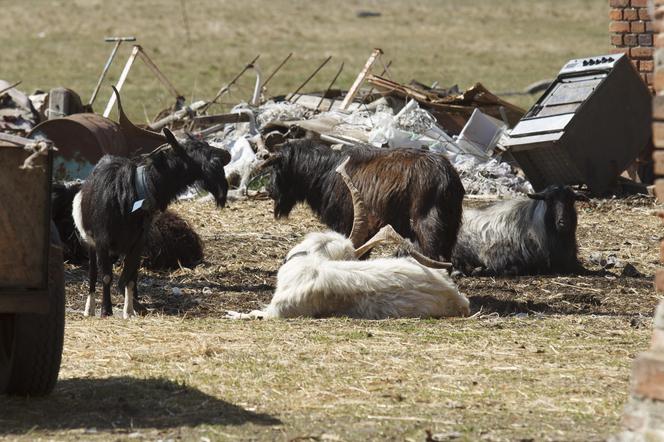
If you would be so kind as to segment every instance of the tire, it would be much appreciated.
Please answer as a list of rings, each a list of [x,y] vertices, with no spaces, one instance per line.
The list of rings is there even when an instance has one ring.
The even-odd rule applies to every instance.
[[[63,257],[63,251],[56,231],[54,235],[52,227],[49,261],[48,285],[50,302],[48,314],[15,314],[13,320],[13,346],[11,368],[11,373],[7,387],[5,391],[10,394],[26,396],[40,396],[48,394],[52,391],[56,383],[60,368],[64,337],[65,311],[65,299]]]
[[[13,360],[12,355],[13,355],[14,329],[14,315],[10,314],[0,314],[0,395],[7,391],[6,390],[10,378]]]

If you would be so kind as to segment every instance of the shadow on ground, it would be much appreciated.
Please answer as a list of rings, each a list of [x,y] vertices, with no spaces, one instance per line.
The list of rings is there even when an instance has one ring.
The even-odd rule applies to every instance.
[[[23,398],[0,396],[0,435],[21,434],[37,429],[67,430],[78,429],[114,430],[147,428],[164,429],[202,425],[241,425],[247,423],[262,425],[280,425],[281,421],[271,415],[256,413],[206,394],[196,389],[163,379],[140,379],[128,377],[114,377],[105,379],[70,379],[59,381],[53,394],[44,398]]]

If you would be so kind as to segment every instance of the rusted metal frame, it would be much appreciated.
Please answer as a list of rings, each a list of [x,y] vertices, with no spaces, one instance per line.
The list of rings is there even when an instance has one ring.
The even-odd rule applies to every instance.
[[[141,59],[152,72],[159,81],[179,100],[183,100],[183,96],[178,91],[162,72],[160,71],[156,65],[143,50],[140,45],[134,45],[131,53],[128,59],[117,83],[116,88],[119,92],[121,90],[123,85],[136,58],[136,57],[140,57]],[[116,100],[115,95],[112,95],[102,115],[108,118]]]
[[[148,127],[149,129],[154,131],[158,131],[169,124],[173,122],[178,121],[184,119],[193,115],[207,104],[207,102],[200,100],[188,106],[186,106],[155,122],[151,123]]]
[[[24,146],[35,142],[36,140],[23,137],[7,133],[0,132],[0,140],[4,141],[9,142],[18,146]]]
[[[268,77],[263,83],[263,88],[265,88],[270,81],[290,59],[292,57],[293,53],[292,52],[287,55],[287,56],[272,72]]]
[[[259,58],[261,54],[259,54],[251,61],[228,83],[219,90],[213,99],[208,102],[201,110],[201,112],[205,112],[211,105],[216,103],[219,98],[230,89],[230,87],[234,85],[244,74],[248,70],[252,68],[254,64]]]
[[[367,61],[343,100],[340,107],[343,110],[347,109],[350,104],[354,98],[368,73],[371,68],[375,62],[383,52],[380,48],[375,48],[372,53],[367,60]]]
[[[383,70],[379,76],[379,77],[383,77],[388,71],[392,63],[392,60],[389,60],[386,65],[383,62]],[[374,91],[376,89],[372,86],[369,90],[367,94],[367,95],[371,95]],[[382,59],[381,62],[382,64]]]
[[[183,98],[183,96],[160,70],[154,62],[150,58],[139,45],[139,54],[142,60],[153,73],[162,83],[174,96],[176,99]]]
[[[318,110],[327,95],[332,88],[335,83],[342,72],[344,68],[344,63],[342,62],[339,68],[339,69],[326,90],[321,97],[321,98],[317,105],[315,110]],[[333,99],[330,107],[333,105],[334,101]]]
[[[220,124],[221,123],[227,124],[248,122],[251,120],[247,115],[239,113],[226,113],[228,114],[223,114],[204,116],[198,116],[193,119],[193,122],[198,125]]]
[[[114,42],[116,43],[108,59],[107,60],[90,99],[88,103],[89,106],[92,106],[100,89],[102,83],[111,65],[122,42],[127,41],[136,41],[135,37],[108,37],[104,39],[107,42]]]
[[[298,93],[303,88],[308,84],[310,80],[314,78],[319,71],[332,59],[332,56],[328,56],[313,72],[295,91],[286,98],[286,100],[291,101],[295,104],[299,99],[292,100]]]
[[[123,85],[136,58],[141,50],[139,45],[134,45],[131,53],[120,76],[116,85],[116,89],[119,91],[121,90]],[[112,94],[103,113],[101,114],[105,117],[108,117],[115,103],[116,99],[115,94]]]

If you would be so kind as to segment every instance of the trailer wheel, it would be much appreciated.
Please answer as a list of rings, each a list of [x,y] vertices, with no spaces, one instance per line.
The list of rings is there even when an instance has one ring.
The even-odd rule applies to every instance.
[[[9,352],[12,360],[10,377],[6,390],[9,394],[37,396],[46,395],[52,391],[56,383],[60,367],[64,337],[65,309],[65,302],[63,253],[57,232],[53,233],[52,225],[51,242],[49,260],[49,292],[50,302],[48,314],[15,314],[13,320],[13,351]],[[0,330],[0,340],[3,334]],[[11,337],[11,331],[7,336]]]
[[[0,394],[5,392],[10,378],[13,358],[12,357],[13,351],[14,319],[12,314],[0,314]]]

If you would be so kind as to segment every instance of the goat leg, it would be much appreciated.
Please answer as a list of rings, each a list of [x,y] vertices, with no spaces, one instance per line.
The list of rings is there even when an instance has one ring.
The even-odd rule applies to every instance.
[[[95,297],[96,285],[98,275],[97,270],[97,261],[96,252],[94,248],[90,247],[88,251],[89,261],[89,290],[87,298],[84,312],[84,316],[88,317],[90,316],[94,317],[96,308],[96,301]]]
[[[103,293],[102,298],[101,317],[113,316],[111,298],[112,268],[112,263],[107,249],[97,249],[97,260],[102,273]]]

